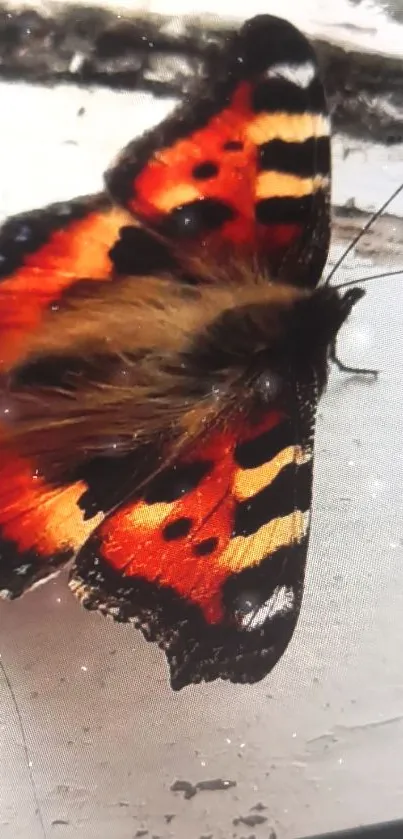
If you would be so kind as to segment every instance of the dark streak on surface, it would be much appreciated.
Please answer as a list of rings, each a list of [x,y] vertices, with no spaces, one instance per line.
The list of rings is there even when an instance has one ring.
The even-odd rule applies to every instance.
[[[194,784],[186,780],[177,780],[171,785],[170,790],[174,792],[184,792],[184,798],[188,800],[195,796],[200,791],[217,791],[226,790],[236,786],[236,781],[219,778],[217,779],[209,779],[197,782]]]
[[[251,815],[236,817],[238,818],[233,819],[233,824],[236,826],[240,825],[244,825],[250,827],[254,827],[262,824],[267,822],[267,817],[255,814],[249,814]]]

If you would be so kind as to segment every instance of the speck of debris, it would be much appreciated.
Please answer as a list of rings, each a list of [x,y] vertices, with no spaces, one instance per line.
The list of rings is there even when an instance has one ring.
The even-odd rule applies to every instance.
[[[84,106],[82,106],[78,109],[77,114],[77,116],[80,117],[84,115],[86,110]]]
[[[213,839],[213,834],[204,834],[200,836],[199,839]]]
[[[233,819],[233,824],[236,826],[241,824],[250,827],[254,827],[261,824],[265,823],[267,821],[267,817],[255,814],[257,815],[253,815],[241,816]]]
[[[123,801],[119,801],[118,804],[119,807],[130,807],[129,802],[122,800]]]
[[[170,824],[175,817],[176,814],[165,814],[164,817],[166,823],[169,824]]]
[[[220,779],[214,779],[197,782],[196,787],[199,791],[210,791],[225,790],[236,786],[236,782],[231,780],[224,779],[218,778]]]
[[[189,799],[195,796],[198,791],[215,791],[226,790],[236,786],[236,782],[231,780],[218,778],[219,779],[213,779],[200,781],[195,784],[193,784],[185,780],[178,780],[173,783],[170,788],[173,791],[184,792],[184,799]]]
[[[56,786],[56,790],[57,794],[63,795],[69,793],[70,789],[69,785],[61,784]]]
[[[258,802],[258,803],[250,808],[251,810],[258,811],[262,811],[267,809],[267,806],[262,803],[263,802]]]
[[[147,835],[149,831],[146,829],[141,829],[141,828],[137,830],[135,834],[135,837],[143,837]]]
[[[181,780],[177,780],[170,787],[171,791],[178,792],[184,792],[184,799],[189,799],[195,796],[197,792],[197,788],[192,784],[188,781]]]
[[[51,825],[54,826],[67,826],[71,823],[67,820],[61,819],[54,819],[56,820],[52,820]]]

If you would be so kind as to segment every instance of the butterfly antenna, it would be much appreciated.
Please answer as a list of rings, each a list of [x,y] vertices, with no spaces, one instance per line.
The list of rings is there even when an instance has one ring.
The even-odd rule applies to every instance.
[[[326,279],[324,284],[329,285],[331,279],[342,264],[348,255],[364,235],[372,226],[377,219],[381,216],[384,211],[390,204],[403,190],[403,182],[382,205],[378,210],[376,210],[364,226],[352,240],[346,249],[334,265]]]
[[[335,286],[335,288],[339,289],[343,289],[350,286],[356,286],[358,282],[360,284],[368,282],[372,280],[383,278],[387,278],[396,275],[403,274],[403,268],[392,271],[375,274],[355,280],[342,283]]]

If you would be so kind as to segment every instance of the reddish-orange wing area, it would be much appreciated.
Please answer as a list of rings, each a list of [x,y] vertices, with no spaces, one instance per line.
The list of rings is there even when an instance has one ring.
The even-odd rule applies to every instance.
[[[35,467],[11,451],[3,452],[0,473],[0,590],[3,597],[16,597],[41,579],[49,576],[76,553],[102,518],[101,513],[86,522],[78,504],[79,500],[86,488],[81,482],[57,488],[48,486]]]
[[[80,279],[97,281],[110,278],[112,267],[108,252],[118,236],[119,230],[128,219],[124,211],[112,207],[104,196],[96,196],[68,202],[11,218],[0,231],[0,371],[16,363],[24,352],[24,343],[31,332],[39,328],[44,311],[68,288]]]
[[[113,268],[108,252],[116,240],[121,226],[128,219],[124,211],[113,208],[105,196],[99,195],[72,201],[10,218],[0,230],[0,375],[23,358],[30,334],[40,328],[41,318],[50,304],[57,301],[66,289],[79,280],[109,280]],[[57,488],[49,486],[39,474],[35,464],[31,464],[22,459],[7,445],[1,448],[0,463],[0,588],[4,596],[14,597],[51,573],[73,555],[100,521],[99,514],[86,522],[78,502],[86,487],[81,483]],[[5,389],[0,397],[0,436],[2,415],[8,422],[12,421]]]
[[[307,266],[316,276],[309,283],[317,282],[327,251],[329,232],[328,198],[330,173],[329,126],[324,95],[314,53],[308,41],[288,23],[269,16],[262,16],[248,23],[235,35],[220,59],[207,66],[207,76],[186,103],[153,132],[130,144],[106,176],[108,187],[113,197],[146,223],[168,236],[190,244],[204,242],[221,248],[225,243],[240,250],[264,254],[273,273],[283,266],[288,252],[292,252],[294,269],[298,272],[298,256],[304,255]],[[310,240],[315,229],[319,248],[313,252]]]
[[[125,580],[136,578],[170,589],[190,603],[199,607],[206,621],[214,624],[223,620],[222,586],[229,576],[259,565],[265,557],[301,539],[305,533],[306,498],[299,498],[295,501],[294,471],[310,459],[293,440],[292,426],[281,412],[273,410],[258,424],[252,426],[245,422],[225,431],[218,431],[151,484],[142,500],[124,505],[103,522],[77,562],[79,575],[91,554],[115,571]],[[287,477],[288,498],[276,497],[276,492]],[[102,572],[98,560],[96,567],[98,587],[102,587]],[[84,574],[84,580],[89,582],[88,574]]]

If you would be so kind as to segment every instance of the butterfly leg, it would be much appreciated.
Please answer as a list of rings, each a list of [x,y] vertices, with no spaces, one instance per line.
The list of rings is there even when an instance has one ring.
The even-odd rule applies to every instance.
[[[335,364],[340,371],[346,373],[350,373],[356,375],[371,376],[376,379],[379,375],[379,371],[375,369],[365,368],[351,367],[345,364],[338,358],[336,350],[336,342],[333,342],[330,348],[329,358],[331,362]]]

